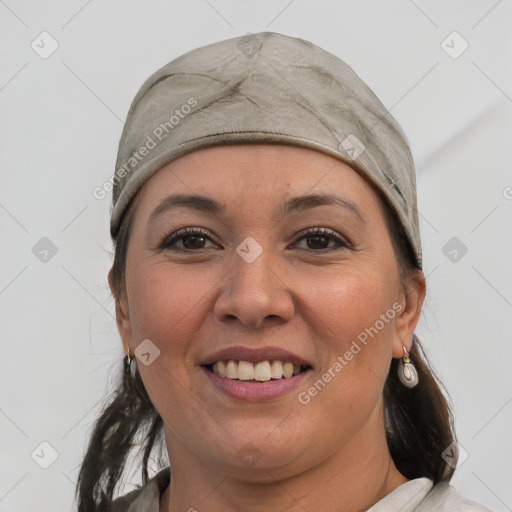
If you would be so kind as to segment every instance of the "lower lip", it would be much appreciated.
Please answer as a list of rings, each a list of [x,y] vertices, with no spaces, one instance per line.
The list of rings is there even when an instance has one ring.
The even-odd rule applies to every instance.
[[[234,380],[226,377],[222,377],[202,367],[201,369],[213,385],[225,394],[233,398],[245,401],[254,401],[271,400],[282,396],[297,388],[308,376],[312,369],[306,370],[297,375],[287,379],[282,379],[264,382],[253,382]]]

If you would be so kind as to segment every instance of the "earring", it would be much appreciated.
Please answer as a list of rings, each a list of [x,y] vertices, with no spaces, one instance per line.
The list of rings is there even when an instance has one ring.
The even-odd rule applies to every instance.
[[[417,385],[419,381],[416,369],[413,364],[410,360],[406,347],[402,344],[404,355],[402,359],[400,359],[399,364],[398,375],[401,382],[405,386],[409,388],[413,388]]]
[[[132,373],[133,376],[133,374],[131,371],[131,363],[132,359],[128,350],[128,352],[124,358],[124,369],[125,373]]]

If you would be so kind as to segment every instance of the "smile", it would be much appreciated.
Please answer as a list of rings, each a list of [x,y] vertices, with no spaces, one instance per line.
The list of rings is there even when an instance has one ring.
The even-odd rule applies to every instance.
[[[295,390],[305,382],[313,373],[313,364],[307,359],[278,346],[248,347],[239,345],[225,348],[203,357],[198,362],[207,383],[223,395],[239,401],[255,402],[279,399]]]
[[[205,366],[208,370],[222,377],[233,380],[259,382],[267,382],[272,380],[289,379],[305,371],[310,366],[294,364],[290,361],[274,360],[272,361],[266,360],[254,363],[249,361],[231,359],[227,360],[219,360],[212,364]]]

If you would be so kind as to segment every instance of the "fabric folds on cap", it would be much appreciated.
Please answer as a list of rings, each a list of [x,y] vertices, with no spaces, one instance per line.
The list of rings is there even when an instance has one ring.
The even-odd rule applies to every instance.
[[[416,259],[417,266],[421,269],[422,259],[418,217],[414,163],[406,137],[397,123],[371,90],[345,62],[308,41],[272,32],[263,32],[229,39],[193,50],[175,59],[153,74],[142,86],[131,105],[120,141],[113,183],[111,230],[112,238],[117,235],[123,214],[133,196],[151,175],[173,160],[189,152],[210,146],[243,143],[279,143],[313,149],[343,160],[376,186],[397,216]]]

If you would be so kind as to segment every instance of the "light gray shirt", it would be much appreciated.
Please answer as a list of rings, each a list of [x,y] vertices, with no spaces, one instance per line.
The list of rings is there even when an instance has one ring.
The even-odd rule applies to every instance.
[[[424,477],[408,481],[396,489],[370,508],[366,512],[493,512],[488,509],[461,496],[455,488],[447,482],[440,482],[434,486],[432,480]],[[170,483],[170,469],[168,467],[161,470],[149,481],[147,485],[132,491],[114,502],[113,512],[159,512],[160,497]]]

